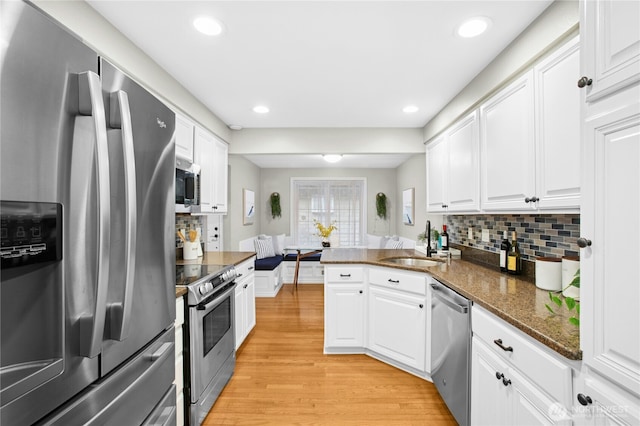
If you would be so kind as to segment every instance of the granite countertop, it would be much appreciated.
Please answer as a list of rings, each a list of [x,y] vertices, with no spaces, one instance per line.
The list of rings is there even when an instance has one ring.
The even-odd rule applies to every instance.
[[[257,254],[254,252],[239,252],[223,251],[221,252],[205,252],[203,256],[193,260],[176,260],[176,265],[192,265],[196,264],[209,265],[231,265],[229,264],[237,265]],[[186,287],[180,286],[176,286],[176,298],[184,296],[187,292]]]
[[[492,268],[463,260],[451,260],[432,267],[415,267],[379,262],[386,257],[416,257],[425,258],[425,254],[412,250],[393,250],[347,249],[336,248],[322,251],[321,264],[366,264],[429,273],[436,279],[504,320],[563,356],[571,360],[582,360],[579,338],[579,329],[569,323],[566,309],[557,309],[558,314],[552,316],[544,305],[550,303],[548,291],[538,289],[534,283],[524,278],[501,273],[497,268]]]

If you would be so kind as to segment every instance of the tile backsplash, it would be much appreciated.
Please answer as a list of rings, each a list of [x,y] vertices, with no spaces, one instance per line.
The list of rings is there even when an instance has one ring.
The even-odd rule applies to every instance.
[[[175,219],[176,227],[175,225],[176,231],[175,239],[176,243],[176,248],[182,248],[183,245],[181,239],[178,237],[177,232],[180,229],[185,229],[187,233],[190,230],[196,230],[197,228],[201,228],[202,232],[206,232],[206,226],[205,217],[201,216],[185,214],[176,214]]]
[[[508,231],[509,240],[511,237],[511,231],[516,231],[518,241],[523,259],[534,261],[536,257],[548,257],[579,256],[577,243],[580,233],[580,214],[518,214],[514,215],[450,215],[445,218],[451,242],[465,246],[492,252],[498,253],[504,230]],[[481,241],[481,229],[489,229],[490,241],[486,242]],[[473,227],[474,239],[468,240],[468,227]]]

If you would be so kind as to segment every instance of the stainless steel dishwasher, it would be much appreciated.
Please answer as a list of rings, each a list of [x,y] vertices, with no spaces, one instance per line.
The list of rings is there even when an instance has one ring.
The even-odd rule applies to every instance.
[[[430,279],[431,301],[431,377],[441,396],[458,423],[462,426],[469,425],[470,407],[471,325],[470,314],[471,301],[432,278]]]

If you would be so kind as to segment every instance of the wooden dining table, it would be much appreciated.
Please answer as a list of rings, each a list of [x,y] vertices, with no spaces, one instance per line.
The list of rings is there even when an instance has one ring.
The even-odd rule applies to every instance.
[[[292,291],[297,290],[300,260],[306,257],[314,255],[320,253],[324,250],[324,247],[289,246],[284,248],[285,252],[296,252],[296,261],[294,275],[293,286]]]

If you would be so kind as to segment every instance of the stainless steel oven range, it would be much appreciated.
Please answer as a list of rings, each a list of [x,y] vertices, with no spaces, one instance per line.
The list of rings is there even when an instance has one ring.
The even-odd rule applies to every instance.
[[[185,284],[188,290],[187,301],[188,306],[186,348],[189,360],[188,371],[189,383],[185,386],[186,392],[185,399],[189,405],[186,419],[189,425],[201,425],[219,395],[232,376],[235,366],[235,303],[234,292],[237,273],[234,266],[185,265],[176,268],[177,284]]]

